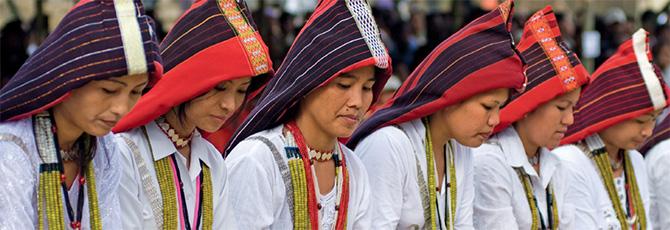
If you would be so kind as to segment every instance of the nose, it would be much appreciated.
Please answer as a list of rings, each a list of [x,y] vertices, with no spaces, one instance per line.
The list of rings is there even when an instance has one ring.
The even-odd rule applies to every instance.
[[[653,130],[655,126],[655,120],[653,120],[651,121],[646,123],[642,129],[641,132],[641,134],[645,139],[651,136],[653,132]]]
[[[568,126],[574,124],[574,115],[573,110],[569,110],[563,117],[562,122],[563,124]]]
[[[244,95],[239,95],[234,92],[230,92],[232,93],[226,93],[221,96],[219,105],[221,109],[223,109],[226,115],[227,115],[237,110],[242,103],[244,99]]]
[[[129,112],[137,102],[139,99],[139,97],[135,98],[128,96],[119,96],[111,100],[110,111],[118,117],[116,118],[120,118],[124,116]]]
[[[494,127],[500,123],[500,110],[498,109],[490,115],[488,121],[488,125],[492,127]]]
[[[356,88],[355,90],[353,86],[349,93],[349,97],[347,102],[347,106],[352,108],[359,109],[362,107],[363,103],[363,99],[365,92],[361,89]]]

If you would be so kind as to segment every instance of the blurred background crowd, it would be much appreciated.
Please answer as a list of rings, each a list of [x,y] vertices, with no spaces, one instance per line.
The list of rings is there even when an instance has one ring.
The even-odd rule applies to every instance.
[[[529,15],[549,4],[555,9],[563,37],[567,45],[577,52],[589,71],[593,71],[605,60],[638,28],[642,27],[652,34],[651,42],[656,64],[664,70],[666,81],[670,82],[670,27],[668,17],[670,13],[670,0],[515,0],[514,35],[517,41],[521,36],[523,25]],[[393,58],[394,77],[387,85],[387,95],[392,94],[413,69],[443,40],[469,22],[497,6],[499,0],[369,0],[385,43]],[[75,1],[69,0],[0,0],[0,71],[0,87],[4,85],[58,23]],[[297,33],[316,5],[317,0],[246,0],[254,15],[254,19],[269,49],[275,68],[279,66]],[[189,7],[193,0],[143,0],[147,13],[155,18],[159,37],[163,37],[181,14]]]

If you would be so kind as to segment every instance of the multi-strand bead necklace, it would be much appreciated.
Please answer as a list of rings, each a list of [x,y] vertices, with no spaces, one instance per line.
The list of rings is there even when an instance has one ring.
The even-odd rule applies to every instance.
[[[321,158],[317,158],[317,153],[314,152],[311,157],[303,136],[295,121],[286,124],[284,133],[287,145],[285,148],[292,181],[293,193],[286,196],[293,196],[294,218],[293,217],[294,229],[319,229],[319,223],[320,217],[319,210],[322,208],[316,197],[319,193],[316,175],[314,165],[314,161],[324,161],[328,159],[323,158],[324,153],[321,153]],[[343,153],[339,144],[337,146],[332,154],[325,153],[326,156],[330,155],[335,162],[336,178],[336,206],[337,216],[335,226],[335,230],[346,229],[347,210],[349,198],[349,179]]]
[[[70,227],[74,229],[80,229],[83,214],[84,190],[84,185],[86,185],[86,192],[88,195],[90,218],[90,228],[95,230],[102,229],[102,224],[98,204],[94,168],[91,160],[90,165],[83,165],[79,175],[79,185],[77,205],[77,210],[76,214],[71,206],[67,188],[65,181],[66,177],[64,173],[63,160],[60,153],[56,136],[56,128],[52,116],[47,112],[43,112],[34,116],[34,130],[37,146],[41,160],[40,168],[38,197],[37,198],[38,203],[39,229],[43,229],[48,226],[49,229],[65,229],[63,210],[63,202],[61,198],[64,195],[68,217],[70,221]],[[48,223],[44,223],[45,218],[44,214]],[[84,149],[81,151],[89,151],[89,149]]]

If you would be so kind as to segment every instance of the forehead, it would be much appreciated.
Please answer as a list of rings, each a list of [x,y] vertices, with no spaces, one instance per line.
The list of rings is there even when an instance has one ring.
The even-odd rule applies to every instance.
[[[348,72],[342,73],[336,77],[338,78],[336,79],[351,79],[361,81],[374,81],[375,79],[375,72],[374,67],[370,66],[364,66],[366,67],[361,67]]]
[[[127,75],[119,77],[113,77],[105,79],[100,80],[106,82],[113,82],[126,86],[135,86],[138,84],[148,81],[148,75],[145,73],[141,73],[143,74]]]

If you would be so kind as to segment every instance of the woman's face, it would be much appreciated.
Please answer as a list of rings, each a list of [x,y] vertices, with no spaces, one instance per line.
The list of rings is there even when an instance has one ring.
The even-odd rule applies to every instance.
[[[57,125],[73,130],[80,130],[94,136],[102,136],[108,134],[120,119],[130,111],[140,98],[142,91],[147,84],[148,78],[146,74],[140,74],[92,81],[79,88],[72,90],[70,96],[60,104],[54,106],[53,110],[59,119],[56,121],[63,121]]]
[[[574,107],[578,101],[581,89],[577,89],[557,97],[552,100],[541,105],[529,113],[522,119],[516,122],[515,126],[523,141],[528,141],[532,144],[539,147],[545,147],[552,149],[556,147],[564,136],[568,126],[574,124]]]
[[[660,114],[661,111],[654,111],[619,123],[599,132],[599,135],[606,145],[618,149],[626,149],[626,150],[639,148],[652,134],[655,124],[656,117]]]
[[[372,88],[375,82],[374,73],[374,67],[364,67],[342,74],[334,79],[326,85],[315,90],[304,98],[300,103],[300,111],[296,119],[300,122],[305,121],[330,137],[349,137],[359,125],[364,115],[371,105],[373,98],[373,93]]]
[[[224,81],[219,84],[205,94],[190,101],[185,108],[185,120],[199,129],[209,132],[214,132],[220,129],[223,125],[237,110],[243,103],[249,86],[251,81],[251,77],[247,77]]]
[[[494,128],[499,122],[499,114],[500,108],[508,98],[509,94],[509,89],[504,88],[489,91],[476,95],[458,104],[449,106],[435,113],[431,118],[431,122],[435,119],[441,119],[440,123],[444,125],[445,130],[451,138],[468,147],[478,147],[490,136]]]

